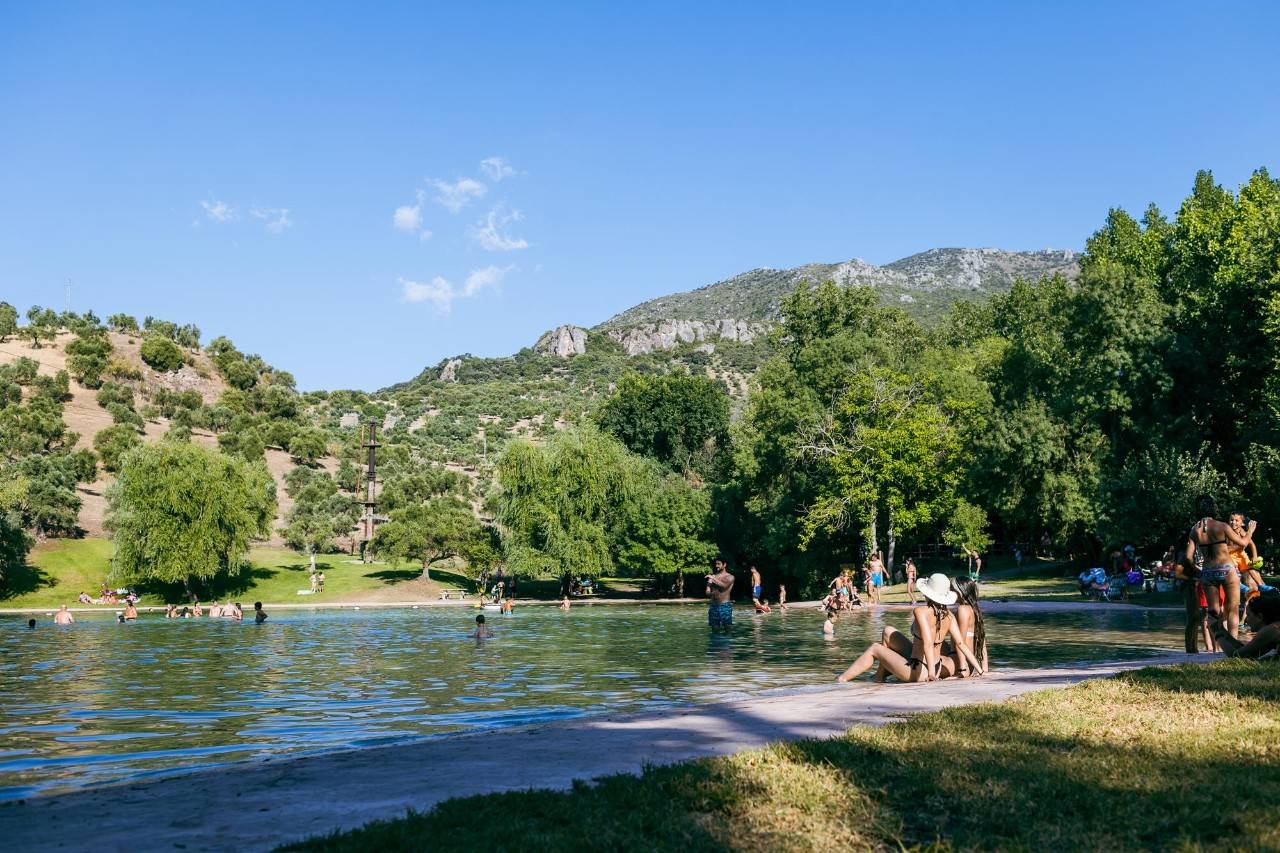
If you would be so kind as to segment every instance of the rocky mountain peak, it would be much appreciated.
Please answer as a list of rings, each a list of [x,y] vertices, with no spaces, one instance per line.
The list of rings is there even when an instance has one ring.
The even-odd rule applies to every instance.
[[[533,349],[540,354],[566,358],[586,352],[588,331],[580,327],[571,325],[562,325],[551,331],[545,333],[540,337]]]

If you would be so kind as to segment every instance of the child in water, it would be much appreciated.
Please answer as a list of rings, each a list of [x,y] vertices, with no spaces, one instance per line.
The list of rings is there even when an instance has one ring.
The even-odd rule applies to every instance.
[[[826,611],[826,618],[822,629],[825,636],[829,637],[834,636],[835,630],[835,623],[838,618],[838,609],[835,607],[828,607]]]
[[[478,639],[490,638],[494,635],[491,630],[485,623],[485,616],[482,614],[476,616],[476,628],[468,637]]]

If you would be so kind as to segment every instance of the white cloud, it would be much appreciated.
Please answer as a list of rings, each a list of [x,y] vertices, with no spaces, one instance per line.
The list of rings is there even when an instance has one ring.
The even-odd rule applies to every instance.
[[[435,200],[449,210],[455,214],[474,200],[483,197],[487,191],[487,186],[471,178],[462,177],[451,183],[440,180],[435,180],[431,182],[436,191]]]
[[[480,247],[490,251],[510,251],[528,248],[529,244],[524,238],[511,236],[505,229],[511,223],[520,221],[524,218],[519,210],[507,210],[505,204],[500,203],[489,211],[485,219],[478,222],[469,229],[469,235]]]
[[[495,183],[499,183],[502,179],[515,175],[515,171],[504,157],[494,156],[483,159],[479,165],[482,172],[491,180]]]
[[[215,222],[224,223],[233,220],[237,218],[236,210],[232,207],[221,201],[215,199],[211,199],[206,201],[201,201],[200,203],[208,219]]]
[[[424,194],[420,189],[416,195],[416,204],[412,206],[407,205],[398,207],[393,214],[393,224],[396,229],[409,232],[417,231],[422,226],[422,205]]]
[[[449,281],[439,275],[427,282],[419,282],[402,278],[398,279],[402,290],[402,301],[412,303],[431,302],[438,313],[449,314],[454,300],[473,297],[486,288],[495,287],[515,266],[502,267],[489,266],[471,271],[461,288],[456,287]]]
[[[294,224],[289,215],[289,210],[284,208],[252,208],[251,215],[255,218],[263,220],[265,230],[273,234],[279,234]]]
[[[402,278],[398,279],[402,288],[402,301],[413,303],[431,301],[439,313],[448,313],[453,300],[457,295],[451,283],[442,277],[437,276],[430,281],[423,283]]]
[[[422,209],[425,193],[420,189],[416,195],[416,204],[400,206],[393,212],[393,225],[396,229],[410,233],[418,232],[419,239],[424,241],[430,238],[433,233],[430,229],[422,229]]]
[[[463,291],[464,296],[472,296],[484,289],[497,284],[510,272],[515,269],[514,265],[500,267],[492,266],[472,270],[466,279]]]

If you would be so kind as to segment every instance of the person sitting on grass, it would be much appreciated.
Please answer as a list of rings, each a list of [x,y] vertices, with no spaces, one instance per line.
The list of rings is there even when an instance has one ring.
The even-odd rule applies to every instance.
[[[917,583],[917,588],[927,601],[912,609],[911,639],[895,631],[891,639],[888,629],[885,635],[886,642],[875,642],[838,677],[839,682],[848,682],[879,664],[874,680],[882,683],[889,674],[904,682],[933,681],[943,677],[942,646],[944,639],[950,638],[955,649],[959,650],[972,671],[979,674],[983,672],[980,662],[974,657],[959,631],[957,622],[948,608],[956,603],[957,595],[946,576],[939,572]]]
[[[1245,614],[1245,622],[1253,633],[1249,642],[1245,643],[1232,636],[1220,620],[1212,620],[1211,627],[1214,638],[1229,657],[1235,657],[1255,659],[1280,650],[1280,592],[1267,592],[1249,600]]]

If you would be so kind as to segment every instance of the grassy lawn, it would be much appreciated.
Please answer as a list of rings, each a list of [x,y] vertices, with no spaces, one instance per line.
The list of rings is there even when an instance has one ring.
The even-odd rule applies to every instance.
[[[263,547],[251,550],[249,570],[215,588],[204,590],[207,595],[229,596],[245,603],[257,600],[275,604],[320,603],[351,600],[418,577],[421,570],[418,564],[358,564],[347,554],[320,555],[316,563],[326,576],[324,593],[300,597],[296,591],[309,588],[309,563],[306,556],[288,549]],[[82,539],[78,540],[51,540],[38,546],[30,554],[26,568],[14,573],[6,589],[0,596],[0,607],[13,608],[55,607],[64,603],[77,607],[76,598],[82,590],[96,596],[107,577],[113,546],[107,539]],[[142,605],[153,605],[180,601],[177,590],[143,590]],[[444,586],[462,586],[466,580],[459,575],[433,568],[432,579]],[[421,597],[420,589],[410,597]]]
[[[1280,806],[1273,795],[1280,783],[1280,664],[1225,660],[1211,665],[1148,669],[1067,689],[1030,694],[1002,704],[984,704],[925,714],[881,728],[858,727],[832,740],[785,743],[737,755],[648,769],[640,776],[616,776],[566,792],[530,791],[450,800],[431,811],[284,848],[309,851],[473,850],[482,832],[484,848],[503,850],[673,850],[1015,849],[1019,850],[1280,849]]]

